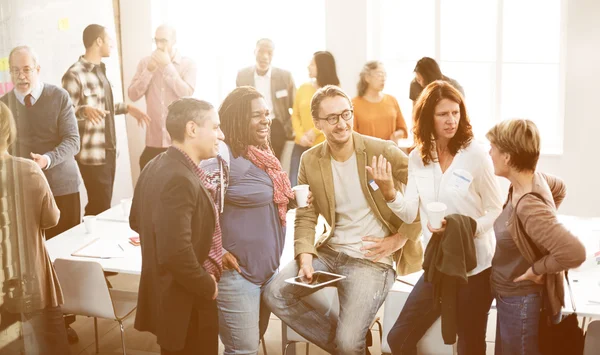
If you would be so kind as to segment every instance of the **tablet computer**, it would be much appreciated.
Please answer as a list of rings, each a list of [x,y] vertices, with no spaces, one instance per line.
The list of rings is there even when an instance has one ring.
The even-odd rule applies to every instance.
[[[284,280],[288,283],[305,287],[312,288],[316,288],[331,284],[343,279],[347,277],[345,276],[322,271],[315,271],[311,280],[310,281],[303,276],[294,277]]]

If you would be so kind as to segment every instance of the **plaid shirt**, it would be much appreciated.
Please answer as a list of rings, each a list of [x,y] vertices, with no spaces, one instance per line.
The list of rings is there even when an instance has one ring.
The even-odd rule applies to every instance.
[[[220,192],[219,185],[212,178],[212,181],[204,170],[192,160],[190,156],[182,150],[174,146],[173,147],[182,154],[193,168],[194,172],[203,184],[210,194],[211,200],[214,205],[216,218],[215,219],[215,228],[211,247],[209,251],[208,258],[204,261],[203,266],[205,270],[214,276],[218,282],[223,273],[222,256],[223,258],[222,235],[220,224],[219,211],[219,204],[215,201],[220,200],[219,197]]]
[[[113,103],[112,92],[107,95],[102,81],[97,72],[99,69],[106,76],[105,64],[102,63],[98,66],[86,60],[81,56],[78,61],[69,68],[62,78],[62,86],[70,95],[79,126],[81,138],[81,149],[77,157],[79,162],[86,165],[101,165],[105,163],[107,148],[115,148],[109,146],[111,142],[107,142],[107,130],[114,135],[114,115],[123,114],[127,113],[126,104],[120,103],[108,108],[110,112],[110,117],[108,116],[98,124],[94,124],[84,117],[82,106],[91,106],[101,110],[107,110],[107,103]],[[114,144],[115,138],[111,137]]]

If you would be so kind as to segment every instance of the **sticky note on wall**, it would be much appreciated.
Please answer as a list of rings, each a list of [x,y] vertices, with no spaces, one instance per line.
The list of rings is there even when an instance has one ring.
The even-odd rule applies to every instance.
[[[9,66],[8,57],[3,57],[5,58],[0,58],[0,71],[9,71]]]
[[[70,28],[69,19],[70,18],[63,18],[58,21],[58,26],[59,30],[64,31],[68,30]]]

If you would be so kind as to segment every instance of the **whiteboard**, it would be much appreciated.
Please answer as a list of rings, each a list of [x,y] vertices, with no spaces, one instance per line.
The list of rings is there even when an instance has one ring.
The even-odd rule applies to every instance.
[[[112,0],[0,0],[0,61],[7,58],[12,48],[21,45],[28,45],[36,51],[41,69],[40,75],[43,82],[61,86],[61,79],[66,71],[85,51],[82,38],[83,30],[90,24],[95,23],[106,27],[114,39],[116,38],[114,9]],[[124,116],[120,115],[115,118],[118,150],[116,177],[113,196],[113,204],[123,198],[131,197],[133,193],[126,128]],[[112,84],[115,103],[123,102],[122,84],[117,44],[116,40],[110,57],[102,59],[107,68],[107,76]],[[0,64],[0,97],[7,86],[11,89],[12,85],[8,69]],[[80,186],[82,205],[86,203],[85,187]]]

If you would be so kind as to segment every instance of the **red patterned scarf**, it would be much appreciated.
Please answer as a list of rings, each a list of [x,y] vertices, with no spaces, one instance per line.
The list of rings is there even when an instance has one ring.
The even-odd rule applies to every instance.
[[[278,211],[282,226],[286,226],[286,220],[287,206],[290,200],[294,198],[294,193],[291,188],[290,180],[286,172],[282,168],[281,164],[272,152],[270,148],[260,148],[249,145],[246,151],[246,157],[255,165],[266,172],[272,180],[274,188],[274,201],[278,206]]]
[[[195,173],[202,182],[204,186],[209,192],[212,198],[211,201],[215,210],[215,227],[211,247],[209,251],[208,258],[204,261],[203,266],[207,272],[213,275],[218,282],[223,272],[222,259],[223,254],[222,241],[219,213],[216,203],[213,201],[218,201],[217,186],[210,183],[209,178],[205,172],[197,165],[194,162],[189,156],[189,155],[182,150],[174,146],[179,152],[181,152],[193,168]]]

